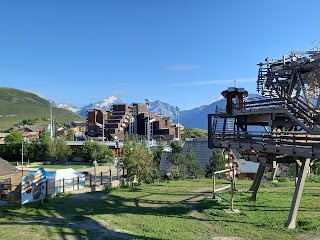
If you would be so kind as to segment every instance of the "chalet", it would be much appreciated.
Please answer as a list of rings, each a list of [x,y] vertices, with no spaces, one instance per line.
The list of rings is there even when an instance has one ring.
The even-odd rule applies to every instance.
[[[21,179],[22,175],[20,171],[15,167],[7,161],[1,158],[0,159],[0,198],[3,199],[7,199],[9,194],[14,191],[20,191],[19,187],[21,183]]]

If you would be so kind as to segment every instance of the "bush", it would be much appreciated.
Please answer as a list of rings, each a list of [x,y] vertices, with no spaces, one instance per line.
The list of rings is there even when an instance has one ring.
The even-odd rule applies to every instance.
[[[320,176],[319,175],[309,174],[306,179],[306,182],[311,182],[320,183]]]
[[[279,177],[275,179],[279,182],[288,182],[289,180],[289,178],[285,177]]]

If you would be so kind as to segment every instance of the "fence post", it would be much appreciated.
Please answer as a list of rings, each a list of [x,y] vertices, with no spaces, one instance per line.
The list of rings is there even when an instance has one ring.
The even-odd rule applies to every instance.
[[[215,192],[215,187],[216,183],[215,179],[215,175],[213,173],[213,193],[216,193]],[[217,198],[216,197],[215,194],[213,194],[213,199]]]
[[[103,173],[101,171],[100,176],[100,184],[103,185]]]
[[[65,191],[65,178],[63,178],[62,182],[63,182],[62,186],[63,184],[63,194]]]
[[[122,178],[124,178],[125,173],[125,169],[123,167],[122,169],[123,171]]]
[[[90,172],[89,179],[89,184],[91,188],[92,185],[92,174]]]
[[[79,191],[79,186],[80,182],[79,175],[77,178],[77,188]]]
[[[110,168],[109,170],[109,181],[111,184],[112,180],[112,173]]]

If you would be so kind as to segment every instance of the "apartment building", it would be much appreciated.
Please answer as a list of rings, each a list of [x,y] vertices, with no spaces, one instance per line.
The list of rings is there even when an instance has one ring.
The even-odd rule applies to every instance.
[[[130,136],[136,136],[140,138],[147,135],[148,116],[150,120],[150,130],[151,138],[155,139],[170,140],[177,138],[177,125],[173,124],[170,118],[164,117],[153,112],[147,112],[146,107],[144,104],[135,103],[131,105],[125,104],[115,104],[108,112],[100,109],[94,109],[87,112],[87,122],[88,136],[97,137],[102,139],[102,132],[104,128],[104,135],[105,139],[110,140],[118,139],[123,141],[126,132]]]

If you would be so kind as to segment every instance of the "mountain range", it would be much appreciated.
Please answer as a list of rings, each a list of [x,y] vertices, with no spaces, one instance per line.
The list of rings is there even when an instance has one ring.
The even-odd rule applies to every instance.
[[[32,119],[36,118],[41,119],[48,119],[50,102],[32,93],[10,88],[0,88],[0,130],[7,129],[20,121],[27,119]],[[178,122],[177,118],[179,115],[179,123],[183,124],[186,128],[194,128],[207,129],[207,114],[215,112],[216,106],[222,107],[226,106],[225,99],[221,99],[212,103],[209,105],[203,105],[189,110],[185,110],[177,112],[177,108],[167,103],[157,100],[151,103],[149,111],[157,113],[165,117],[170,117],[174,123]],[[53,110],[53,114],[56,120],[63,123],[69,123],[73,121],[84,121],[86,117],[86,111],[95,108],[106,110],[109,110],[113,104],[119,104],[123,102],[114,95],[97,102],[86,105],[80,108],[67,103],[54,104]],[[249,94],[249,98],[263,98],[263,96],[256,94]]]
[[[179,123],[180,123],[189,128],[194,128],[207,129],[207,114],[215,111],[216,106],[225,106],[225,100],[223,99],[212,103],[213,104],[208,105],[204,105],[190,110],[179,111]],[[87,105],[80,108],[74,106],[69,104],[56,104],[56,106],[62,108],[67,109],[76,113],[83,117],[86,117],[86,111],[96,108],[105,110],[109,110],[113,104],[119,104],[123,102],[117,97],[111,96],[100,101],[93,103]],[[155,112],[165,117],[170,117],[173,122],[178,122],[178,115],[177,108],[167,103],[158,100],[151,102],[150,107],[150,112]]]
[[[226,103],[225,99],[221,99],[208,105],[204,105],[188,110],[179,111],[179,123],[189,128],[194,128],[207,129],[207,115],[210,113],[214,113],[217,106],[221,107],[225,107]],[[76,113],[86,118],[86,111],[95,108],[97,108],[105,110],[109,110],[113,104],[119,104],[123,102],[119,98],[111,96],[100,101],[86,105],[81,108],[78,108],[69,104],[58,104],[55,106],[67,109]],[[155,112],[165,117],[171,117],[173,122],[178,122],[178,115],[177,108],[167,103],[158,100],[151,102],[150,107],[150,112]],[[256,94],[249,94],[248,98],[260,98],[263,96]]]

